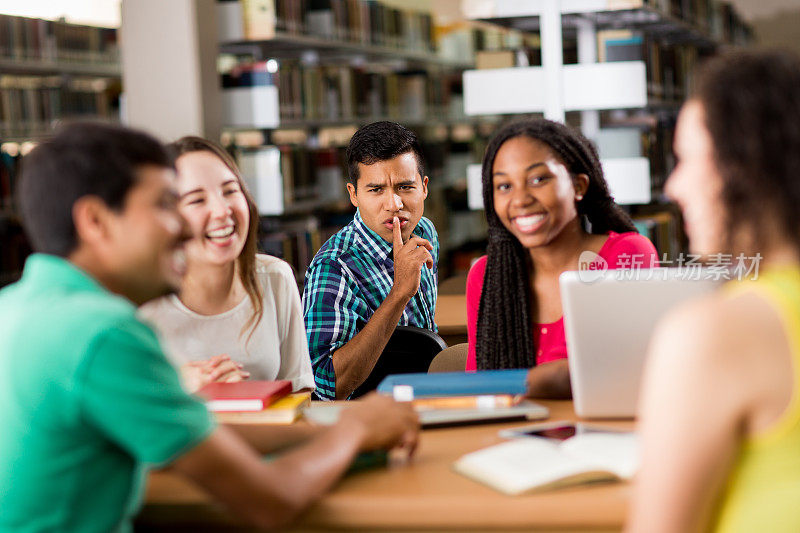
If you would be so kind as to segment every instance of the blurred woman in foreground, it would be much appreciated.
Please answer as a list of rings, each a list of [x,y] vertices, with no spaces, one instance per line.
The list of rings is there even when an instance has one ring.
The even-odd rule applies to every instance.
[[[677,165],[665,188],[682,209],[693,252],[707,256],[721,253],[761,258],[757,279],[727,284],[722,291],[672,312],[659,326],[652,341],[639,411],[644,463],[637,479],[629,526],[633,531],[800,531],[800,362],[800,108],[800,59],[788,53],[735,53],[715,58],[700,72],[696,91],[680,112],[675,138]]]

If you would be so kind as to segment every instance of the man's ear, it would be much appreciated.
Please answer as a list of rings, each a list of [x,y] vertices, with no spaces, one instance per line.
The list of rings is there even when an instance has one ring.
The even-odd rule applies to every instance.
[[[111,221],[111,211],[107,205],[97,196],[90,195],[79,198],[73,205],[72,210],[73,223],[76,231],[76,239],[78,243],[97,244],[101,243],[110,236],[111,229],[109,225]]]
[[[423,199],[427,199],[428,193],[428,181],[429,181],[427,176],[423,176],[422,179],[422,183]]]
[[[357,208],[359,207],[358,202],[356,186],[348,182],[346,185],[350,200],[352,205]]]

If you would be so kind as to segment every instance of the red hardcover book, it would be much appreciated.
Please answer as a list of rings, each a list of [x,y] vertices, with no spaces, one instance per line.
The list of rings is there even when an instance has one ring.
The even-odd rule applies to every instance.
[[[207,407],[210,411],[222,412],[239,411],[261,411],[279,399],[289,394],[292,390],[291,381],[286,380],[270,381],[262,381],[254,380],[231,383],[211,383],[198,391],[198,395],[205,399]]]

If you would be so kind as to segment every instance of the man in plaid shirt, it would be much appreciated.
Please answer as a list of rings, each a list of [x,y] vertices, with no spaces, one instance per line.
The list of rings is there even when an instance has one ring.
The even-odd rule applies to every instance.
[[[304,316],[318,397],[326,400],[347,399],[369,375],[397,325],[410,325],[437,331],[434,319],[437,290],[438,237],[432,223],[422,216],[428,181],[424,173],[420,147],[415,134],[399,124],[383,121],[364,126],[354,134],[347,149],[349,180],[347,187],[351,202],[357,209],[353,221],[328,240],[318,252],[307,271],[303,296]]]

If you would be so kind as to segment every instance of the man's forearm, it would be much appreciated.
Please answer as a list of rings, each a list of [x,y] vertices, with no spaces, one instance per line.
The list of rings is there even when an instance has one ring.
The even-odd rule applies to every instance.
[[[232,430],[250,445],[260,453],[265,454],[276,452],[299,445],[320,434],[321,428],[301,421],[288,426],[276,425],[275,426],[254,424],[224,424]]]
[[[209,438],[173,463],[174,468],[200,485],[214,497],[257,525],[271,529],[283,526],[324,493],[341,477],[365,441],[365,429],[351,423],[340,423],[321,430],[316,438],[268,463],[264,463],[242,440],[237,438],[228,428],[220,427]]]
[[[336,399],[346,399],[369,375],[393,333],[409,300],[390,291],[389,295],[378,308],[362,330],[344,345],[333,352],[332,356],[334,369],[336,377]]]

